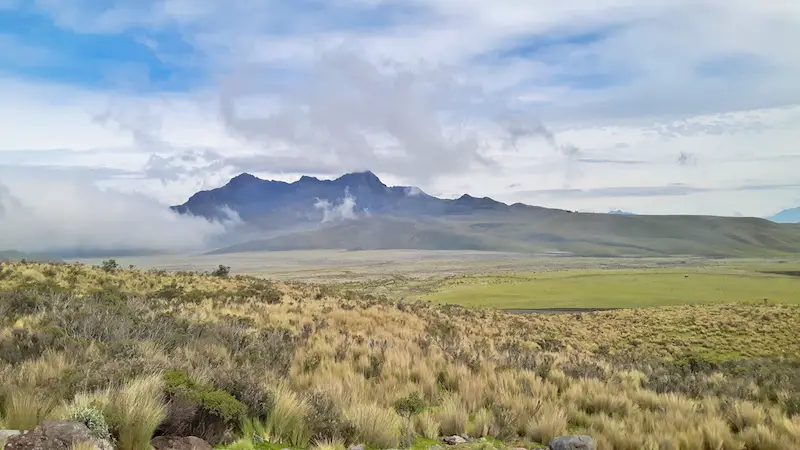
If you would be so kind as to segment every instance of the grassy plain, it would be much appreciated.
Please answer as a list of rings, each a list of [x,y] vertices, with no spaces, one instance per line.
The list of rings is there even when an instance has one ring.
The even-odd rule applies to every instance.
[[[792,266],[792,262],[759,261],[534,259],[505,255],[436,254],[427,259],[407,252],[401,265],[397,254],[320,253],[271,256],[273,267],[236,265],[234,259],[206,261],[207,269],[229,263],[235,271],[283,271],[280,282],[245,276],[217,277],[200,273],[94,267],[81,265],[4,264],[0,277],[0,427],[28,427],[45,418],[67,417],[75,406],[88,406],[102,412],[121,450],[147,450],[147,436],[166,433],[196,434],[228,450],[295,448],[341,448],[361,442],[372,448],[428,448],[441,436],[464,432],[488,439],[470,447],[538,446],[561,434],[590,434],[602,450],[771,450],[800,448],[800,305],[755,302],[702,304],[563,315],[519,315],[486,308],[465,308],[411,300],[413,295],[458,287],[460,280],[493,279],[498,270],[571,280],[572,270],[597,271],[663,270],[683,281],[686,270],[740,271]],[[295,282],[292,269],[313,267],[315,259],[325,283]],[[406,273],[389,276],[391,267],[399,267]],[[147,264],[119,258],[121,264]]]
[[[117,258],[121,265],[172,270],[212,270],[221,264],[231,267],[233,273],[283,280],[331,284],[362,293],[469,306],[517,309],[582,307],[588,308],[637,307],[720,302],[769,302],[788,303],[799,302],[800,277],[767,273],[771,271],[800,271],[800,259],[610,258],[536,256],[518,253],[464,251],[429,251],[407,250],[376,251],[316,250],[281,252],[254,252],[218,255],[187,255]],[[99,264],[101,259],[88,259],[80,262]]]
[[[445,279],[431,292],[417,297],[439,303],[449,303],[472,307],[491,307],[507,309],[568,308],[625,308],[697,304],[742,302],[753,303],[800,303],[800,277],[786,275],[761,273],[757,271],[726,268],[693,268],[689,269],[635,269],[599,271],[595,270],[576,270],[535,274],[503,274],[491,276],[468,276]]]

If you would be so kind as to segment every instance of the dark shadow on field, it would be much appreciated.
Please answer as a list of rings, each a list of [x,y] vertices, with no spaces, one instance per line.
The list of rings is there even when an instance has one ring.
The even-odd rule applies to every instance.
[[[779,275],[792,276],[796,277],[800,277],[800,270],[790,270],[786,271],[763,271],[760,273]]]
[[[590,312],[608,311],[620,309],[621,308],[538,308],[536,309],[503,309],[503,311],[514,314],[568,314]]]

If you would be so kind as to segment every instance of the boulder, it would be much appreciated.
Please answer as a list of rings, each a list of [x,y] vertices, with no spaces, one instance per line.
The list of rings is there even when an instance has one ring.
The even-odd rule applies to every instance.
[[[71,450],[74,445],[81,444],[88,444],[99,450],[114,450],[109,441],[95,438],[85,424],[79,422],[63,421],[45,421],[32,431],[7,438],[4,450]]]
[[[564,436],[553,439],[548,446],[549,450],[596,450],[596,446],[592,438],[587,435],[577,435],[575,436]]]
[[[0,442],[4,442],[9,438],[13,436],[21,435],[21,431],[15,430],[0,430]]]
[[[453,436],[446,437],[442,439],[443,442],[448,445],[458,445],[465,444],[469,441],[461,436],[457,435],[453,435]]]
[[[212,446],[207,442],[197,437],[193,436],[177,437],[179,436],[159,436],[151,440],[151,446],[156,450],[212,450]]]

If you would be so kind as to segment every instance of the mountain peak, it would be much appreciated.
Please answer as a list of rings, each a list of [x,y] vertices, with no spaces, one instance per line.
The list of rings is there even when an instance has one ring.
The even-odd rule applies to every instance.
[[[386,188],[386,186],[372,171],[367,170],[365,171],[348,173],[336,179],[335,182],[342,182],[351,185],[362,185],[372,187]]]
[[[245,185],[251,183],[255,181],[263,181],[251,174],[247,173],[241,173],[230,180],[228,184],[235,186],[240,186]]]

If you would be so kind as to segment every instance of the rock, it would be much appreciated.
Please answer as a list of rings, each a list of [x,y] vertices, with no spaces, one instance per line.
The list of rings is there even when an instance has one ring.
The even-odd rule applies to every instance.
[[[99,450],[113,450],[111,443],[106,440],[98,439],[92,436],[90,430],[83,423],[67,421],[45,421],[32,431],[7,438],[4,450],[71,450],[74,445],[81,444],[88,444]]]
[[[212,446],[207,442],[197,437],[193,436],[178,437],[176,436],[159,436],[151,440],[151,446],[156,450],[212,450]]]
[[[595,444],[592,438],[587,435],[577,435],[575,436],[564,436],[553,439],[548,446],[549,450],[596,450]]]
[[[469,435],[465,433],[461,433],[463,434],[458,435],[464,439],[464,440],[469,441],[470,439]]]
[[[0,442],[4,442],[9,438],[13,436],[21,435],[21,431],[15,430],[0,430]]]
[[[356,445],[351,445],[349,448],[349,450],[365,450],[365,444],[360,444]]]
[[[445,444],[450,445],[456,445],[465,444],[469,441],[461,436],[457,435],[453,435],[453,436],[446,437],[442,439]]]

